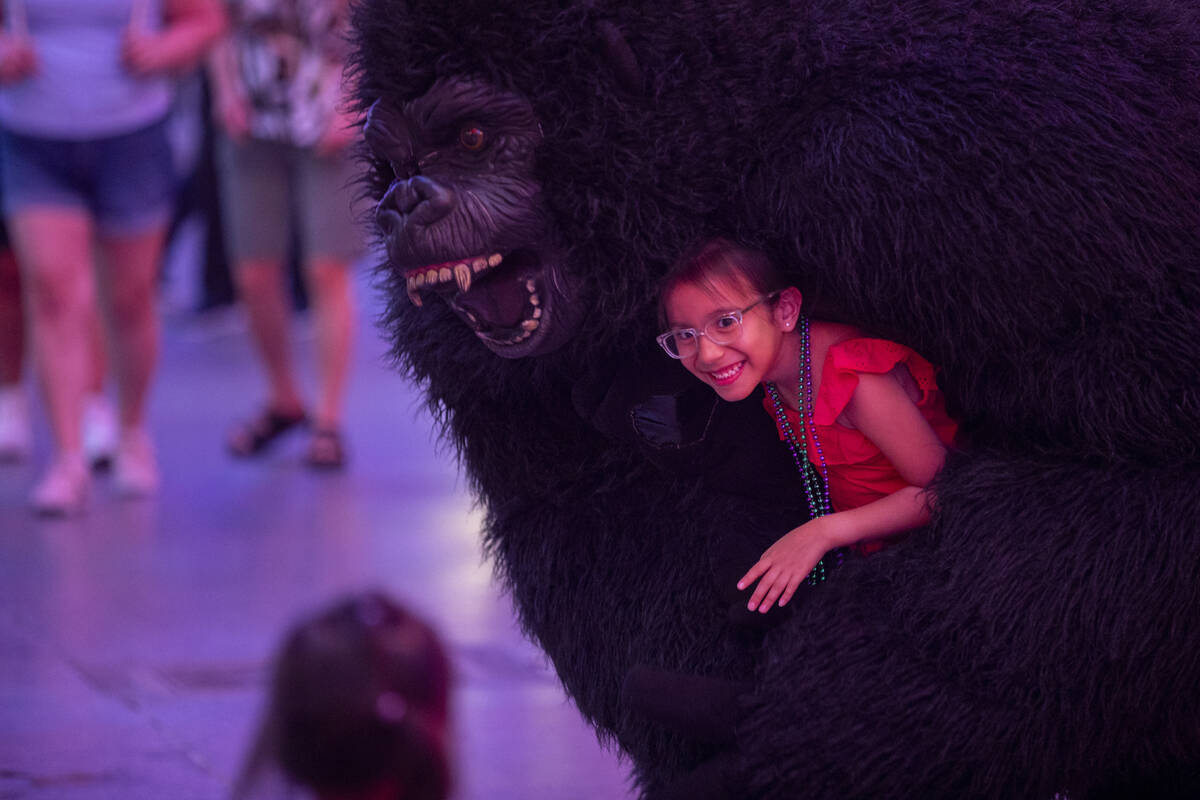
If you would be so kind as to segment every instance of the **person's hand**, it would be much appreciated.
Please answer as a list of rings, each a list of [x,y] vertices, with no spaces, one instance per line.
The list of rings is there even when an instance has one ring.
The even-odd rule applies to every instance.
[[[248,100],[235,90],[231,88],[221,89],[214,86],[213,106],[216,122],[227,136],[236,143],[244,141],[250,134],[250,110]]]
[[[331,118],[323,134],[314,145],[314,150],[317,155],[327,157],[341,152],[349,146],[358,136],[360,132],[357,118],[352,114],[347,112],[340,103]]]
[[[833,537],[833,525],[830,517],[821,517],[792,530],[779,539],[764,552],[758,561],[737,583],[738,590],[744,590],[757,580],[758,584],[748,604],[749,610],[765,613],[778,601],[781,607],[788,603],[801,583],[807,579],[813,569],[826,553],[839,545]]]
[[[137,24],[127,27],[122,40],[121,53],[122,63],[132,76],[145,77],[168,71],[176,61],[170,47],[170,41],[164,34],[146,29]]]
[[[0,86],[15,83],[27,77],[35,71],[37,64],[36,52],[29,37],[0,32]]]

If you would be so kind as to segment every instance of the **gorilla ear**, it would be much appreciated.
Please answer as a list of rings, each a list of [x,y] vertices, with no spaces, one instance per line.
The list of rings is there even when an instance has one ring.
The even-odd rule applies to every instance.
[[[636,56],[619,28],[610,21],[598,21],[597,28],[603,52],[612,67],[618,83],[623,90],[634,95],[644,95],[644,84],[642,72]]]

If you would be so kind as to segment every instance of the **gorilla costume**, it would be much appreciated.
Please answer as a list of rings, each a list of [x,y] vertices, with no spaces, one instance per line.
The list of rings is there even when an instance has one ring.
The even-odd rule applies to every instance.
[[[354,72],[370,150],[367,182],[388,254],[389,329],[399,367],[422,385],[487,512],[484,539],[528,633],[547,653],[579,711],[632,761],[639,788],[648,798],[715,755],[732,760],[740,798],[1200,797],[1200,91],[1200,16],[1191,0],[830,0],[565,3],[546,0],[363,0],[356,10]],[[655,349],[657,280],[697,236],[722,234],[764,249],[801,288],[815,316],[845,321],[912,347],[942,367],[940,382],[970,441],[939,475],[933,522],[885,553],[848,561],[823,585],[801,590],[785,618],[763,631],[739,617],[730,578],[746,568],[713,543],[730,533],[772,540],[808,517],[799,478],[758,398],[726,405]],[[752,680],[733,752],[659,727],[621,700],[622,679],[638,663],[705,676]]]

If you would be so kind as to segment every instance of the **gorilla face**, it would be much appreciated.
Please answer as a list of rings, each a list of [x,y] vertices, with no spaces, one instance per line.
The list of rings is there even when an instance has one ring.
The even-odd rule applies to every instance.
[[[508,359],[549,353],[568,339],[579,320],[582,306],[562,267],[561,249],[556,245],[534,169],[535,151],[542,138],[541,126],[526,99],[475,80],[453,78],[439,80],[424,95],[398,106],[380,98],[371,106],[363,131],[372,159],[372,183],[379,198],[374,218],[385,239],[391,268],[404,271],[409,299],[419,307],[435,296],[447,303],[489,349]]]

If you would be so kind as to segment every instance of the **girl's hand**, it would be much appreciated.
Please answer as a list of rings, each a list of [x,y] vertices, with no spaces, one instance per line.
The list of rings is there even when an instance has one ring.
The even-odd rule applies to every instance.
[[[0,86],[15,83],[27,77],[35,71],[37,62],[36,53],[30,39],[24,36],[15,35],[6,33],[0,33]]]
[[[789,602],[796,590],[826,553],[841,545],[834,532],[835,525],[832,517],[821,517],[792,530],[779,539],[766,550],[757,562],[737,583],[738,590],[744,590],[758,579],[758,584],[748,604],[749,610],[765,613],[778,601],[780,608]]]

